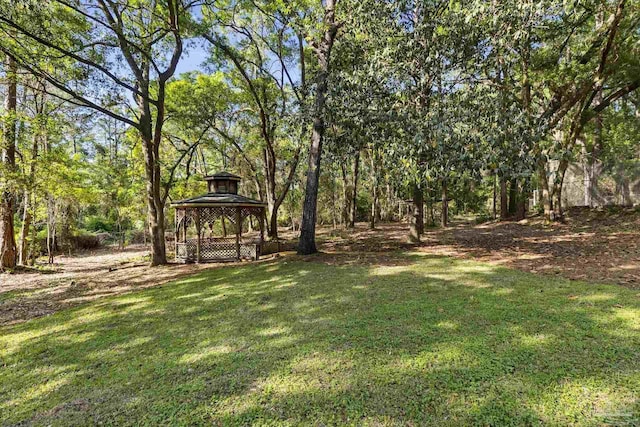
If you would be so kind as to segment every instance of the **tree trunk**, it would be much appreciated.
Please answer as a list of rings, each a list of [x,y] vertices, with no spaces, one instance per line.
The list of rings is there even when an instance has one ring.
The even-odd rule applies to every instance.
[[[583,183],[584,201],[584,205],[589,208],[592,204],[591,174],[590,161],[590,154],[588,151],[586,144],[583,144],[581,152],[582,156]]]
[[[268,237],[274,240],[278,238],[278,213],[279,205],[276,194],[276,180],[275,176],[276,172],[275,161],[275,153],[270,141],[270,136],[265,133],[263,137],[267,146],[263,151],[264,165],[265,182],[268,216]]]
[[[7,91],[5,99],[5,111],[6,117],[4,123],[4,138],[2,150],[2,162],[7,172],[11,173],[15,172],[16,135],[17,123],[17,66],[13,57],[7,57],[6,79],[7,81]],[[16,265],[16,247],[14,231],[14,208],[15,200],[14,189],[7,186],[0,192],[0,271],[9,268],[14,268]],[[13,183],[13,178],[8,180]]]
[[[315,237],[318,192],[321,160],[322,146],[325,128],[324,113],[328,84],[330,55],[338,30],[338,26],[335,22],[335,8],[336,0],[327,0],[325,6],[325,14],[324,19],[326,27],[320,44],[315,48],[319,68],[316,77],[316,94],[313,115],[313,124],[309,154],[307,177],[300,238],[297,252],[302,255],[311,254],[317,252]]]
[[[164,236],[164,204],[161,200],[160,195],[159,175],[160,171],[159,163],[155,155],[148,155],[153,148],[149,147],[145,154],[145,160],[147,167],[147,181],[146,185],[147,195],[147,216],[148,226],[151,242],[152,254],[151,265],[153,266],[166,264],[166,250]]]
[[[603,118],[601,113],[598,113],[594,119],[594,141],[591,154],[587,162],[588,168],[587,174],[585,176],[585,205],[591,207],[595,207],[597,203],[596,199],[597,195],[597,182],[599,174],[598,167],[598,161],[603,145]],[[594,101],[597,105],[601,103],[603,99],[603,95],[602,90],[598,90],[594,98]],[[596,30],[602,25],[603,18],[599,16],[596,23]],[[583,146],[587,146],[583,142]]]
[[[378,168],[375,150],[371,150],[370,156],[372,171],[372,199],[371,208],[370,229],[375,229],[376,221],[379,217],[379,212],[378,205],[379,201],[378,188]]]
[[[278,240],[278,208],[275,204],[271,205],[268,204],[269,218],[268,237],[271,239]]]
[[[413,206],[410,225],[409,236],[409,242],[414,243],[418,243],[423,232],[424,228],[423,216],[424,202],[422,189],[415,183],[412,190],[413,196]]]
[[[492,205],[493,219],[496,220],[497,218],[497,174],[494,174],[493,179],[493,192]]]
[[[555,186],[554,191],[556,195],[555,215],[555,219],[560,220],[564,219],[564,214],[562,206],[562,192],[563,188],[564,180],[569,163],[567,159],[562,159],[559,163],[557,174],[557,178],[554,185]]]
[[[426,193],[428,210],[429,214],[429,225],[433,227],[435,223],[434,200],[431,194],[431,189],[427,185]]]
[[[447,185],[447,181],[443,179],[442,184],[442,199],[441,222],[441,226],[443,227],[447,227],[448,225],[448,202]]]
[[[505,220],[508,216],[508,206],[507,185],[505,177],[501,177],[500,184],[500,219]]]
[[[331,199],[330,197],[331,209],[332,229],[336,230],[337,226],[337,210],[336,201],[337,197],[336,190],[336,180],[334,172],[334,168],[332,166],[330,177],[331,177],[330,182]]]
[[[55,201],[51,195],[47,195],[47,236],[46,243],[48,259],[48,264],[53,264],[56,246],[56,227],[55,218],[56,216]]]
[[[30,265],[34,265],[35,263],[36,254],[40,255],[40,251],[39,247],[36,247],[35,243],[37,240],[37,232],[36,227],[31,226],[31,244],[27,245],[27,251],[26,262]],[[37,206],[36,205],[37,200],[34,195],[32,207],[31,221],[35,223],[36,221]]]
[[[321,155],[325,124],[322,115],[318,114],[314,120],[311,145],[309,155],[309,168],[307,174],[307,180],[305,192],[305,200],[303,206],[303,214],[301,228],[301,234],[297,252],[302,255],[311,254],[317,252],[315,241],[315,233],[317,210],[317,202],[319,182]],[[322,97],[322,104],[324,107],[324,98],[326,90],[326,81],[323,93],[316,96]]]
[[[523,183],[522,187],[519,192],[518,195],[516,214],[516,217],[519,221],[526,218],[528,198],[529,198],[529,181],[527,178]]]
[[[30,228],[33,218],[31,212],[32,207],[30,202],[32,194],[35,200],[35,191],[30,192],[28,188],[24,190],[24,207],[22,219],[22,225],[19,240],[19,249],[18,253],[19,259],[19,264],[24,265],[28,264],[29,254],[29,242]],[[43,116],[46,97],[43,94],[41,103],[37,103],[36,114],[36,128],[32,140],[31,159],[28,171],[29,183],[35,183],[36,164],[39,150],[39,144],[42,136],[46,134],[46,126],[43,126],[44,117]],[[35,207],[33,207],[33,215],[35,215]],[[48,139],[42,138],[46,141]]]
[[[516,215],[518,195],[518,188],[517,179],[513,178],[515,179],[510,180],[509,185],[509,193],[508,210],[509,216],[514,216]]]
[[[547,174],[546,165],[546,161],[542,156],[537,162],[538,176],[538,180],[542,191],[540,196],[543,206],[543,212],[545,220],[550,221],[555,221],[555,213],[553,209],[553,202],[549,187],[549,182]]]
[[[142,141],[143,154],[145,162],[146,184],[147,220],[151,243],[151,266],[167,264],[164,231],[165,231],[164,200],[161,195],[161,176],[159,149],[162,135],[161,131],[164,118],[164,83],[158,83],[158,89],[155,126],[151,118],[151,107],[148,97],[138,97],[140,113],[139,123],[140,123],[139,131]],[[149,77],[147,69],[145,79]],[[144,91],[149,91],[147,86]]]
[[[584,155],[583,163],[584,179],[585,205],[592,208],[597,206],[601,203],[598,199],[598,180],[601,171],[600,168],[599,159],[602,148],[602,122],[601,117],[599,114],[596,119],[595,125],[594,143],[590,154],[584,146],[583,150]]]
[[[352,169],[353,179],[353,184],[351,188],[352,190],[350,204],[350,215],[348,224],[349,228],[354,228],[356,220],[357,214],[357,194],[359,174],[360,158],[360,153],[361,152],[357,151],[354,157],[353,170]]]
[[[349,224],[350,206],[350,200],[351,194],[345,162],[341,162],[341,169],[343,181],[343,187],[342,185],[343,193],[342,218],[342,222],[345,228],[347,228]]]
[[[28,191],[25,191],[24,196],[24,204],[22,218],[22,225],[20,231],[19,241],[18,248],[18,265],[26,265],[28,257],[28,239],[31,223],[31,216],[29,198],[30,200],[30,195]]]

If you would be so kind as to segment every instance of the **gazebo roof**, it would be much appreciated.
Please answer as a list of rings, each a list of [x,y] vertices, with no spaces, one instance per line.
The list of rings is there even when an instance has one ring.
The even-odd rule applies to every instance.
[[[240,181],[241,177],[237,175],[227,172],[222,171],[224,172],[219,172],[212,175],[205,176],[204,178],[206,181],[213,180],[220,180],[222,179],[227,180],[231,180]]]
[[[235,194],[227,193],[208,193],[200,196],[187,199],[176,201],[170,204],[173,207],[198,207],[237,206],[260,207],[266,206],[266,204],[260,201]]]

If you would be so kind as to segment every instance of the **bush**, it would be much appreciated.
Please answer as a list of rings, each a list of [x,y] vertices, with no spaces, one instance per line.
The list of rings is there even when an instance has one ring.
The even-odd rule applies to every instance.
[[[90,231],[97,232],[112,232],[115,228],[115,224],[111,221],[101,216],[96,215],[92,215],[85,218],[85,228]]]
[[[128,234],[127,235],[126,240],[128,244],[141,244],[145,243],[145,234],[144,230],[131,230],[126,233]]]
[[[101,242],[98,236],[94,234],[87,233],[83,234],[76,235],[71,237],[71,243],[73,248],[82,250],[93,249],[99,248],[101,246]]]

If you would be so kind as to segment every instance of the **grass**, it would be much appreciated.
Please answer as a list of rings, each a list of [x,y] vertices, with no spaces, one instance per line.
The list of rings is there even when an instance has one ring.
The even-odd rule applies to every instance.
[[[89,304],[48,317],[0,329],[0,424],[71,425],[103,424],[190,425],[519,425],[640,425],[640,294],[628,289],[539,276],[467,261],[413,254],[399,257],[395,265],[345,267],[290,260],[216,269],[168,285]]]

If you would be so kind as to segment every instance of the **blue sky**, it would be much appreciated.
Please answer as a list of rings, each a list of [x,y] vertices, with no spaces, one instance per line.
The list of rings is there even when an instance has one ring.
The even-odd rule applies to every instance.
[[[204,71],[202,64],[207,58],[209,52],[199,43],[197,44],[188,46],[183,53],[176,70],[175,76],[177,77],[183,73],[193,71]]]

